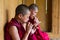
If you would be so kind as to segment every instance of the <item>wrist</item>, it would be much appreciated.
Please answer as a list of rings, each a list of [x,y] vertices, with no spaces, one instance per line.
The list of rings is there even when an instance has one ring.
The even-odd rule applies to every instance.
[[[31,32],[27,31],[26,30],[26,34],[29,34]]]

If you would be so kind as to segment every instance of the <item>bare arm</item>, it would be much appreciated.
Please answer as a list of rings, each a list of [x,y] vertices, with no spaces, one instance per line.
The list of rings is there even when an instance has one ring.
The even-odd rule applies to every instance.
[[[13,26],[9,28],[9,32],[13,40],[21,40],[18,33],[18,28],[17,30],[16,26]],[[28,24],[27,29],[24,36],[23,36],[22,40],[27,40],[32,28],[32,25]]]
[[[17,28],[15,27],[17,26],[13,26],[9,28],[9,32],[13,40],[20,40],[20,39]]]
[[[28,40],[28,37],[30,33],[28,32],[26,32],[22,40]]]

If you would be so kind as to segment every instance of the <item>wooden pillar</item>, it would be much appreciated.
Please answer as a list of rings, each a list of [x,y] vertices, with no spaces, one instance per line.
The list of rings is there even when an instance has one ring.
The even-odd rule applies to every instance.
[[[5,2],[4,1],[6,0],[0,0],[0,40],[4,40],[4,31],[3,31],[5,23],[6,23],[6,18],[5,7]]]
[[[52,33],[57,34],[58,34],[59,24],[59,17],[58,10],[59,12],[58,7],[58,2],[60,1],[56,0],[52,0],[53,4],[52,2]]]
[[[59,2],[59,35],[60,33],[60,0],[59,0],[58,4]]]

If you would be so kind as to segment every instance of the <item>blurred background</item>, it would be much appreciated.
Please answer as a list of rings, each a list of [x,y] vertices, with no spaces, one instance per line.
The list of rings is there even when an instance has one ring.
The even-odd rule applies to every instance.
[[[4,27],[7,21],[8,23],[11,19],[12,18],[15,16],[15,8],[20,4],[25,4],[29,6],[29,5],[33,3],[37,4],[39,8],[39,13],[38,11],[37,16],[39,20],[40,22],[41,20],[40,27],[41,25],[41,30],[42,30],[48,33],[49,37],[53,40],[60,40],[60,0],[0,0],[0,40],[4,40]]]

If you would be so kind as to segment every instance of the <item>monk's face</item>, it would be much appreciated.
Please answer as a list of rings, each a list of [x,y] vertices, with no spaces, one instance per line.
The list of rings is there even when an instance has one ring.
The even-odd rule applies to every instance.
[[[27,15],[24,15],[22,19],[23,21],[24,22],[28,22],[30,14],[25,14]]]
[[[32,10],[31,8],[30,12],[31,12],[30,16],[35,17],[38,11],[37,7],[35,10]]]
[[[29,10],[25,15],[20,15],[20,20],[25,23],[26,22],[29,20],[30,12]]]

